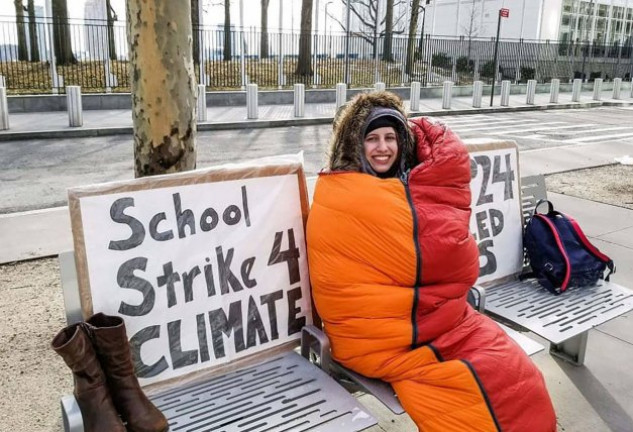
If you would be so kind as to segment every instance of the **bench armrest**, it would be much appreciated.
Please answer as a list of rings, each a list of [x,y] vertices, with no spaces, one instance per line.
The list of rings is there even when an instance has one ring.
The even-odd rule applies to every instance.
[[[475,298],[475,304],[472,306],[478,311],[482,313],[485,311],[485,288],[478,286],[473,286],[470,291],[469,296],[472,294]]]
[[[330,352],[330,345],[328,337],[324,332],[313,325],[307,325],[302,328],[301,341],[301,355],[308,360],[320,367],[324,371],[329,374],[331,361]]]

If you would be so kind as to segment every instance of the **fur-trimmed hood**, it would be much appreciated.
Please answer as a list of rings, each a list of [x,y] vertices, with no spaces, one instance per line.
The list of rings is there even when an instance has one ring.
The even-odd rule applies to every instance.
[[[374,108],[380,107],[394,109],[401,113],[406,122],[406,113],[401,99],[395,94],[384,91],[359,94],[338,112],[333,122],[333,132],[328,155],[328,170],[333,171],[349,171],[366,172],[363,168],[364,152],[363,148],[364,132],[368,123],[368,119]],[[400,149],[400,160],[395,162],[400,165],[401,161],[406,169],[413,167],[416,163],[413,139],[408,126],[403,126],[402,130],[398,131],[398,141]]]

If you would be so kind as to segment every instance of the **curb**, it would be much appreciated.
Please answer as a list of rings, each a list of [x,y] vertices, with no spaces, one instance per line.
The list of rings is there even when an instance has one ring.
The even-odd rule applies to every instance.
[[[605,106],[632,106],[633,102],[611,100],[607,101],[576,102],[560,104],[525,105],[509,107],[466,108],[430,111],[415,111],[410,113],[409,117],[429,116],[434,117],[453,115],[469,115],[504,112],[540,111],[554,109],[584,109]],[[41,139],[81,138],[123,135],[133,135],[133,126],[124,127],[115,127],[62,129],[20,132],[0,132],[0,143],[12,141]],[[291,126],[305,126],[331,124],[334,116],[326,117],[294,118],[275,120],[247,120],[228,122],[206,122],[197,124],[197,131],[203,131],[239,130],[248,129],[286,127]]]

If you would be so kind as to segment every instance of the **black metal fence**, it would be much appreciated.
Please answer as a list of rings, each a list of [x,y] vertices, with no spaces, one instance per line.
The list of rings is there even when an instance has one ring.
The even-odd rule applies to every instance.
[[[257,83],[261,89],[289,88],[297,82],[316,88],[333,88],[338,82],[347,82],[350,87],[368,87],[379,81],[391,86],[407,85],[417,80],[424,86],[437,86],[447,80],[466,86],[476,80],[491,82],[493,75],[494,39],[444,38],[419,35],[411,41],[404,35],[394,35],[390,38],[350,34],[346,56],[347,36],[343,33],[309,34],[310,52],[307,73],[297,74],[301,34],[269,32],[262,47],[262,33],[256,30],[232,30],[226,33],[221,29],[202,28],[195,30],[197,51],[194,55],[196,77],[211,90],[238,90],[248,83]],[[62,92],[65,85],[80,85],[84,92],[130,92],[127,62],[127,46],[125,26],[118,24],[109,29],[104,22],[71,22],[62,26],[42,21],[34,24],[35,31],[27,32],[26,50],[19,50],[15,21],[0,21],[0,75],[4,76],[7,89],[12,93],[47,93],[55,89]],[[555,77],[564,82],[577,78],[630,79],[633,71],[633,40],[629,38],[627,44],[606,46],[592,43],[572,43],[505,40],[499,43],[499,75],[516,83],[534,79],[545,83]],[[61,30],[69,34],[70,52],[63,56],[57,55],[53,74],[51,55],[55,34]],[[31,34],[37,39],[32,45]]]

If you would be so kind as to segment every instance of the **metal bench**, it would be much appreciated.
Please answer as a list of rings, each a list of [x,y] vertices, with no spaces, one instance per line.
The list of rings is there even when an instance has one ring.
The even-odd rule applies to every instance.
[[[612,282],[601,281],[598,286],[569,290],[555,297],[533,279],[511,281],[486,287],[485,311],[502,320],[515,324],[550,341],[550,353],[575,365],[582,365],[584,361],[589,330],[629,311],[633,310],[633,291]],[[523,177],[521,186],[523,215],[525,223],[539,199],[547,198],[544,176]]]
[[[343,387],[327,374],[291,348],[282,353],[276,352],[258,363],[223,374],[201,379],[149,395],[152,400],[168,419],[171,431],[185,431],[189,432],[209,430],[230,432],[259,431],[359,431],[377,424],[377,420]],[[59,259],[65,307],[68,325],[82,320],[74,256],[74,252],[67,252],[59,255]],[[84,432],[82,416],[74,396],[68,395],[61,399],[62,420],[65,432]]]

